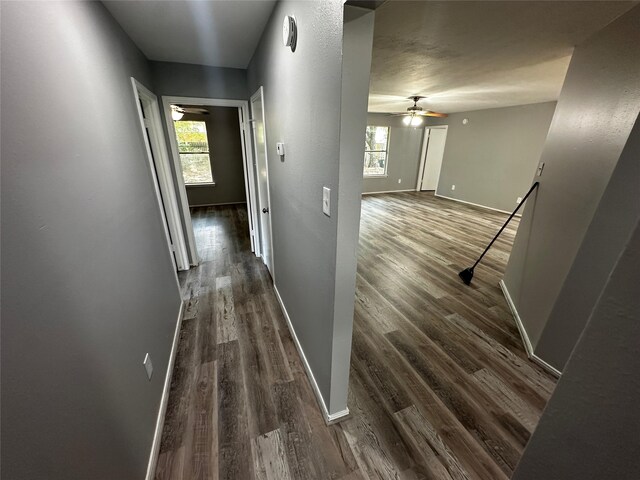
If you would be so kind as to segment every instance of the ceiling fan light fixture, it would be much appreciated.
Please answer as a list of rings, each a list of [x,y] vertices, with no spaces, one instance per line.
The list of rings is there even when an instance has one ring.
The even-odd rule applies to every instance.
[[[408,127],[410,126],[416,128],[424,124],[424,117],[439,117],[443,118],[448,116],[448,114],[436,112],[429,110],[424,110],[423,107],[417,105],[417,102],[424,97],[420,96],[413,96],[408,98],[414,102],[411,107],[407,108],[405,112],[391,113],[388,114],[396,117],[401,116],[403,124]]]
[[[178,121],[181,120],[184,115],[184,113],[178,110],[178,109],[176,106],[172,105],[171,108],[171,114],[172,118],[174,121]]]

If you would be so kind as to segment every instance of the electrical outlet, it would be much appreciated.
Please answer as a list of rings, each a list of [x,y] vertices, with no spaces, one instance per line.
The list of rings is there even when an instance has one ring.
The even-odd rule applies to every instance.
[[[452,191],[455,190],[456,186],[454,185],[452,185],[451,188]]]
[[[520,204],[522,201],[522,197],[517,197],[516,204]]]
[[[153,372],[153,367],[150,355],[147,352],[144,359],[143,364],[145,368],[148,379],[151,380],[151,379]]]
[[[399,179],[398,180],[398,184],[401,184],[402,180],[401,178]]]

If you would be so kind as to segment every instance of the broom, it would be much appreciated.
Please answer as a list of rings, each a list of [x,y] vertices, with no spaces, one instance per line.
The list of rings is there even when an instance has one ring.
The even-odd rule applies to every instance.
[[[459,276],[466,285],[470,285],[472,279],[474,274],[474,269],[478,264],[505,228],[513,217],[524,203],[528,197],[533,191],[537,187],[539,186],[539,182],[535,182],[519,204],[513,212],[509,217],[501,228],[477,260],[472,267],[467,268],[459,272]]]

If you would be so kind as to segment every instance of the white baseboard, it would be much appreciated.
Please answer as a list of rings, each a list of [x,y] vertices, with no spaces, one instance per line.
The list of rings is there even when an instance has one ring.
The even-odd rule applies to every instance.
[[[325,412],[325,421],[327,425],[331,425],[340,421],[344,419],[350,415],[348,408],[345,408],[345,409],[335,413],[336,414],[329,414]]]
[[[307,360],[292,323],[282,299],[277,288],[274,283],[274,290],[284,316],[286,320],[295,345],[299,354],[312,387],[326,423],[331,424],[336,422],[349,415],[349,411],[348,408],[333,414],[329,413],[310,366]]]
[[[215,203],[203,204],[189,205],[189,208],[197,208],[201,207],[218,206],[231,205],[246,204],[246,201],[241,201],[237,202],[229,202]]]
[[[168,400],[172,376],[177,350],[185,302],[181,301],[171,350],[161,400],[157,418],[155,431],[147,470],[145,480],[153,480],[157,464],[161,440]]]
[[[396,193],[409,192],[413,192],[416,190],[414,189],[405,189],[403,190],[396,190],[380,191],[366,192],[362,192],[362,195],[383,194],[388,193]]]
[[[483,205],[470,202],[455,198],[442,195],[435,193],[434,195],[437,197],[443,198],[454,201],[470,205],[489,210],[507,214],[511,214],[513,211],[507,211]],[[516,214],[515,217],[521,217],[521,214]]]
[[[557,378],[561,378],[562,372],[558,370],[554,367],[536,355],[531,353],[530,358],[530,359],[537,364]]]
[[[527,354],[530,360],[536,363],[550,373],[559,378],[561,376],[561,372],[536,355],[533,350],[533,347],[527,333],[504,281],[500,280],[499,284],[516,323]]]

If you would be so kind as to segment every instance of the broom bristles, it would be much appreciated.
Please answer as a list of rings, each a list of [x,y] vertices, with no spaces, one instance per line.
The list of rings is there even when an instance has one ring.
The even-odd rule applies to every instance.
[[[470,285],[474,272],[472,267],[463,270],[459,272],[459,276],[466,285]]]

